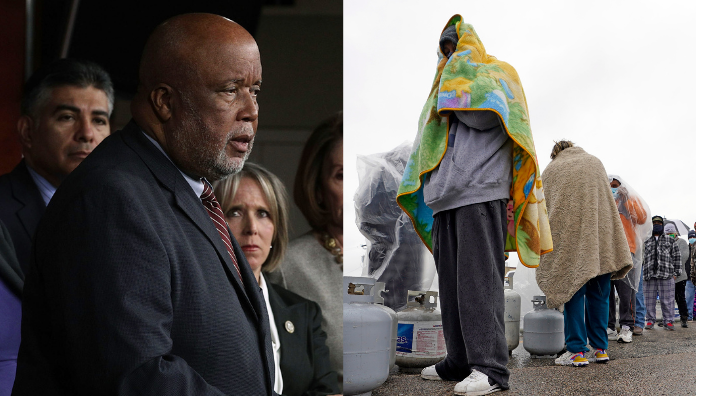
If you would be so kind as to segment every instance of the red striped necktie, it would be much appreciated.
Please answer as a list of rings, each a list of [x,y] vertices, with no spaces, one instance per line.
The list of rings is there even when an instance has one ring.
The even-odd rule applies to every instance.
[[[202,202],[215,226],[221,238],[224,243],[236,270],[241,280],[243,279],[236,259],[234,254],[234,250],[229,235],[228,228],[224,219],[224,215],[211,187],[204,181],[204,189],[200,197]]]

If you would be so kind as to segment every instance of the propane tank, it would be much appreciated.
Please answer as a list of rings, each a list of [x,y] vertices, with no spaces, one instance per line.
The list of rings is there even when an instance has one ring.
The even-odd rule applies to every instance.
[[[389,371],[390,339],[392,323],[392,318],[385,310],[374,303],[374,297],[371,292],[375,282],[374,278],[360,277],[343,277],[343,360],[344,372],[343,395],[371,395],[371,391],[384,383],[388,376]]]
[[[440,311],[436,310],[437,304],[437,292],[408,291],[407,295],[407,308],[398,312],[398,332],[396,352],[396,363],[403,372],[413,373],[418,372],[423,368],[439,362],[446,356],[446,348]]]
[[[381,295],[381,292],[388,292],[385,288],[385,282],[376,282],[372,293],[374,297],[374,303],[386,311],[391,316],[392,320],[391,334],[390,338],[389,371],[393,370],[395,365],[398,323],[398,319],[396,311],[384,305],[384,299]]]
[[[565,344],[564,327],[564,316],[556,310],[546,308],[546,296],[535,296],[532,300],[534,309],[524,315],[524,323],[523,346],[532,355],[551,355],[556,354],[563,350]]]
[[[513,290],[513,284],[515,271],[509,271],[507,275],[507,280],[504,287],[505,311],[504,313],[505,335],[509,351],[510,355],[514,349],[518,347],[520,339],[520,323],[521,301],[520,294]]]

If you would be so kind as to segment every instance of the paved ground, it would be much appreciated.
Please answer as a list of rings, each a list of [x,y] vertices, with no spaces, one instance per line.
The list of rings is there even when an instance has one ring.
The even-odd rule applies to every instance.
[[[606,364],[591,364],[582,368],[555,366],[553,359],[532,359],[521,345],[513,351],[508,366],[511,371],[510,391],[493,393],[497,396],[510,395],[694,395],[696,390],[695,374],[696,322],[690,322],[689,329],[682,329],[677,322],[675,332],[666,331],[657,326],[652,330],[644,330],[644,336],[634,336],[632,344],[620,344],[615,341],[610,341],[608,351],[611,361]],[[454,382],[434,381],[422,380],[419,375],[406,374],[400,373],[397,366],[384,384],[372,392],[372,396],[420,396],[453,395]]]

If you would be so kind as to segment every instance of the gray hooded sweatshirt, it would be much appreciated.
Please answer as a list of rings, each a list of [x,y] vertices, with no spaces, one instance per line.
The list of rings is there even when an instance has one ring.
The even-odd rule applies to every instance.
[[[425,176],[424,199],[427,206],[432,209],[434,215],[442,211],[478,203],[510,198],[512,155],[513,142],[505,131],[499,118],[493,111],[478,111],[455,111],[451,117],[451,124],[449,132],[447,150],[439,166]]]

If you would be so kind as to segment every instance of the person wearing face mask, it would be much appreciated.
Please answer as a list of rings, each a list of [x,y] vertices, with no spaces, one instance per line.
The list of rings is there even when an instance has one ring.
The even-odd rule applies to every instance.
[[[664,228],[664,232],[676,240],[678,248],[680,251],[680,258],[683,270],[679,276],[675,278],[675,300],[677,304],[680,316],[681,327],[686,328],[688,327],[688,308],[686,304],[685,291],[686,282],[688,278],[688,273],[689,249],[688,242],[684,239],[679,237],[676,228],[674,224],[668,223]]]
[[[689,247],[688,248],[688,259],[685,265],[685,268],[690,279],[686,281],[685,292],[685,296],[687,307],[687,311],[689,315],[688,320],[694,320],[694,299],[696,290],[695,287],[695,268],[696,246],[696,230],[690,230],[688,234]]]
[[[654,215],[652,219],[653,225],[652,236],[644,242],[644,256],[643,271],[646,306],[646,324],[645,329],[653,329],[656,316],[656,299],[659,293],[660,297],[664,329],[674,331],[674,294],[675,290],[674,278],[682,273],[681,255],[675,239],[668,235],[664,234],[663,217]]]
[[[642,255],[642,231],[650,226],[646,222],[648,215],[647,205],[643,205],[642,201],[634,191],[621,182],[622,178],[616,175],[608,175],[611,189],[627,239],[633,263],[633,268],[624,279],[612,280],[609,302],[609,323],[607,331],[608,338],[611,342],[615,340],[621,343],[630,343],[633,335],[642,335],[643,318],[639,321],[635,318],[638,305],[636,292],[642,289],[642,273],[641,269]],[[621,328],[620,333],[616,333],[616,309],[615,296],[617,292],[619,296],[619,320]],[[642,290],[639,294],[642,300]]]

